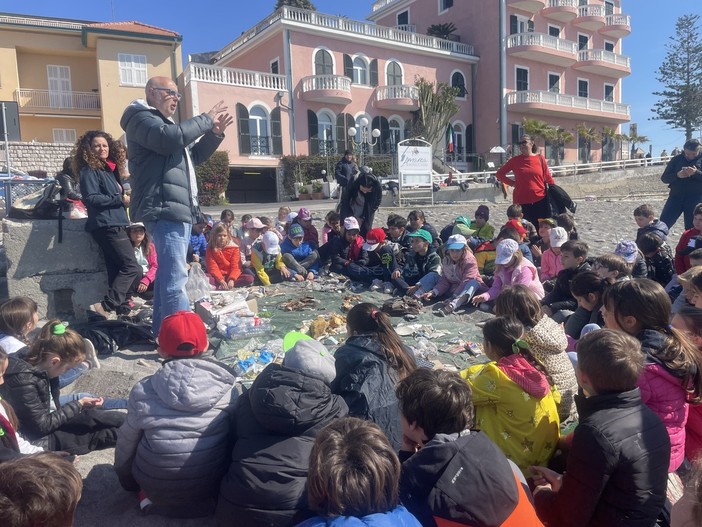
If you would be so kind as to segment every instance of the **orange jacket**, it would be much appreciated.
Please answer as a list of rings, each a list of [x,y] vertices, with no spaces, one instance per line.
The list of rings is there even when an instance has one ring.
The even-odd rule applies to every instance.
[[[232,280],[236,280],[242,273],[240,250],[238,246],[233,243],[221,249],[217,249],[209,247],[206,252],[206,264],[208,273],[218,282]]]

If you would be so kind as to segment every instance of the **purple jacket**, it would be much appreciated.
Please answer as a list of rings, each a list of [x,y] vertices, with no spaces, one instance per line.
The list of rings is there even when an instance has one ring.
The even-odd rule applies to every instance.
[[[445,257],[442,262],[441,272],[439,282],[433,287],[433,293],[437,298],[448,292],[459,292],[468,281],[475,279],[482,284],[482,280],[476,259],[472,252],[466,251],[464,258],[455,265],[449,256]]]

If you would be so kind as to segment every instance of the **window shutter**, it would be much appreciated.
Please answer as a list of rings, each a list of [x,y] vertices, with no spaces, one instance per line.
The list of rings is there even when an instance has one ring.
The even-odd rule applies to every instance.
[[[318,126],[318,119],[316,114],[314,111],[307,109],[308,125],[309,151],[309,155],[318,155],[320,151],[319,147]]]
[[[353,80],[353,61],[350,55],[345,54],[343,55],[344,65],[344,76],[345,76]]]
[[[518,20],[516,15],[510,15],[510,35],[512,35],[518,33]]]
[[[378,86],[378,63],[377,59],[373,59],[370,63],[370,85],[374,87]]]
[[[341,113],[337,115],[336,124],[336,139],[337,147],[336,149],[338,154],[343,154],[346,149],[346,141],[347,135],[345,123],[345,114]],[[316,114],[315,117],[316,120]]]
[[[532,20],[528,20],[527,23],[528,32],[534,32],[534,21]]]
[[[282,135],[281,112],[280,108],[278,107],[270,112],[271,129],[272,151],[273,155],[283,155],[282,148]]]
[[[239,128],[239,142],[240,154],[251,154],[251,142],[249,128],[249,114],[247,109],[242,103],[237,103],[236,107],[237,109],[237,116]]]
[[[466,128],[465,135],[465,153],[474,153],[473,144],[473,125],[469,124]]]

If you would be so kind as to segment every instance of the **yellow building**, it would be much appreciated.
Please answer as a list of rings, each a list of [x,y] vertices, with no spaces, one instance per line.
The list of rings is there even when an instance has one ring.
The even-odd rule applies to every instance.
[[[123,110],[134,99],[143,98],[146,81],[153,76],[164,76],[175,79],[182,73],[181,34],[135,21],[104,23],[14,14],[0,13],[0,101],[18,103],[21,141],[56,142],[73,142],[88,129],[103,129],[117,138],[124,134],[118,123]]]

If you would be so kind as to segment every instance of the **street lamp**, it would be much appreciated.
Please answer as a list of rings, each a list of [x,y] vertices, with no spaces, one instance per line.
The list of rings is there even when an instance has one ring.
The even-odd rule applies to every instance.
[[[359,163],[360,167],[364,165],[364,156],[365,148],[369,148],[376,145],[381,134],[380,129],[373,129],[370,133],[370,137],[368,130],[369,121],[366,117],[362,117],[359,122],[361,128],[360,131],[360,141],[355,139],[357,135],[358,131],[355,127],[350,127],[347,131],[349,137],[354,147],[360,146]]]

